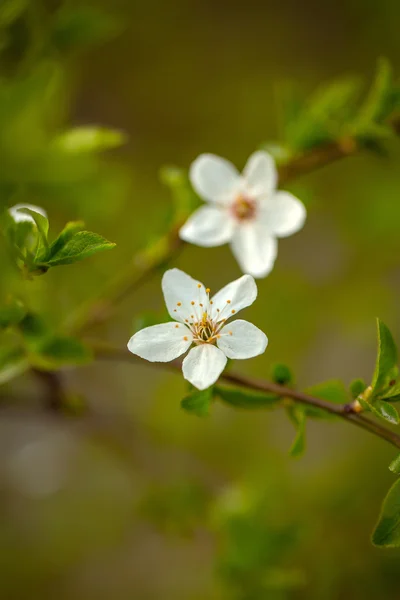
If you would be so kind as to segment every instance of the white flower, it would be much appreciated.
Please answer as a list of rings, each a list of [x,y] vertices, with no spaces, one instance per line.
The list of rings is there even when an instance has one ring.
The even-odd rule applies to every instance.
[[[47,212],[42,208],[34,205],[28,204],[16,204],[15,206],[11,207],[8,211],[11,216],[16,223],[23,222],[30,222],[35,223],[35,222],[32,216],[21,211],[21,209],[28,209],[38,213],[47,218]]]
[[[145,328],[134,335],[128,343],[128,348],[132,353],[152,362],[169,362],[182,355],[194,344],[194,346],[183,360],[182,367],[184,377],[198,389],[203,390],[215,383],[225,367],[228,358],[237,359],[247,359],[261,354],[265,351],[268,341],[266,335],[254,325],[244,320],[236,320],[227,325],[225,321],[254,302],[257,296],[257,286],[252,276],[245,275],[226,286],[210,299],[208,288],[179,269],[170,269],[163,275],[162,287],[168,312],[175,321]]]
[[[250,156],[242,174],[229,161],[211,154],[202,154],[192,164],[190,170],[190,180],[197,194],[208,203],[195,211],[180,230],[180,237],[185,241],[204,247],[218,246],[230,242],[233,253],[243,272],[248,273],[256,277],[264,277],[272,270],[277,253],[277,238],[289,236],[302,228],[306,217],[305,206],[289,192],[276,190],[278,176],[274,160],[269,154],[259,150]]]

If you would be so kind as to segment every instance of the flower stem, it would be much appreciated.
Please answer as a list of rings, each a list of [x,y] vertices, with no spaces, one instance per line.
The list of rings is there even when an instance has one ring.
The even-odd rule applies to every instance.
[[[289,398],[306,406],[314,407],[336,416],[383,439],[394,446],[400,449],[400,436],[388,428],[352,410],[351,404],[335,404],[300,391],[296,390],[268,381],[227,372],[221,375],[221,380],[244,388],[263,392],[272,393],[282,398]],[[95,353],[96,358],[101,360],[124,361],[143,364],[142,360],[136,357],[124,349],[91,339],[90,344]],[[147,363],[151,366],[175,370],[181,370],[181,363],[178,359],[169,363]]]

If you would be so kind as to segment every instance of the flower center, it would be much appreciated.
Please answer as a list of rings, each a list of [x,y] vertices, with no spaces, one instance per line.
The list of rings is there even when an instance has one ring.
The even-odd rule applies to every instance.
[[[256,205],[255,201],[250,198],[240,194],[237,196],[233,205],[233,213],[236,218],[240,221],[244,221],[252,219],[255,217],[256,209]]]

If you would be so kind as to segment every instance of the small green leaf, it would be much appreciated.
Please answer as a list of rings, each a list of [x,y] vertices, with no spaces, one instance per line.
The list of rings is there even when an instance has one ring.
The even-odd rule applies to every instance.
[[[378,352],[376,364],[372,382],[372,397],[377,396],[386,391],[390,385],[391,381],[396,378],[398,372],[397,365],[397,348],[389,329],[383,322],[378,319],[377,321],[378,333]]]
[[[76,222],[68,222],[62,231],[56,239],[50,246],[48,255],[48,259],[50,259],[59,252],[74,235],[83,229],[84,224],[81,220]]]
[[[213,388],[211,387],[204,390],[197,390],[193,392],[187,396],[181,401],[181,408],[188,412],[196,415],[200,417],[208,416],[211,402],[213,395]]]
[[[48,266],[54,266],[71,264],[91,256],[101,251],[113,248],[115,244],[108,241],[98,234],[86,231],[80,231],[68,239],[64,246],[59,249],[45,264]]]
[[[387,402],[380,400],[376,400],[370,403],[361,397],[359,397],[358,400],[364,410],[369,411],[379,418],[389,422],[393,424],[399,424],[399,416],[397,411],[392,405]]]
[[[392,472],[396,474],[400,474],[400,453],[392,462],[389,466],[389,468]]]
[[[282,364],[276,364],[272,366],[271,372],[271,376],[272,380],[278,384],[282,385],[286,385],[290,384],[293,380],[293,376],[290,370],[286,365]]]
[[[127,141],[127,137],[125,133],[121,131],[102,127],[87,126],[83,127],[77,127],[69,130],[61,134],[53,141],[56,148],[70,154],[77,154],[103,151],[121,146]]]
[[[376,76],[365,101],[360,113],[360,120],[363,122],[369,122],[374,121],[379,123],[389,116],[392,111],[393,105],[393,73],[392,68],[387,58],[381,57],[378,62]]]
[[[295,427],[296,431],[296,435],[291,447],[289,451],[290,456],[294,457],[300,457],[304,453],[306,446],[306,412],[303,407],[296,405],[287,410],[290,419]]]
[[[36,250],[35,256],[35,260],[39,257],[45,255],[48,250],[49,245],[48,240],[49,222],[47,218],[41,214],[35,211],[28,208],[21,208],[20,212],[28,215],[32,217],[37,227],[39,233],[39,237]]]
[[[254,409],[263,408],[273,408],[280,402],[281,397],[274,394],[252,392],[244,389],[221,387],[219,386],[215,388],[215,392],[220,398],[224,402],[236,408]]]
[[[26,310],[22,302],[17,299],[13,299],[6,304],[0,308],[0,329],[8,327],[13,325],[17,325],[24,318],[26,314]]]
[[[336,404],[344,404],[348,403],[349,399],[348,393],[343,383],[339,380],[329,380],[307,388],[306,392],[314,397],[323,399]],[[327,420],[336,419],[335,415],[313,406],[306,406],[304,409],[308,417]]]
[[[399,416],[396,408],[387,402],[380,400],[376,400],[372,405],[372,412],[383,419],[393,424],[399,424]]]
[[[400,545],[400,479],[398,479],[389,491],[383,503],[380,516],[377,524],[372,536],[372,543],[376,546],[388,548],[399,547]]]
[[[367,386],[364,380],[360,378],[356,379],[351,382],[349,387],[350,393],[353,399],[356,399],[359,395],[363,393]]]
[[[396,383],[395,382],[392,386],[391,383],[395,380],[393,380],[389,383],[389,387],[380,397],[380,398],[386,400],[390,400],[390,402],[397,401],[400,399],[400,382]]]
[[[187,219],[187,218],[199,204],[198,198],[194,192],[189,180],[188,173],[183,169],[172,166],[164,166],[160,171],[160,178],[163,184],[164,184],[170,189],[173,202],[171,223],[180,225],[179,224]]]
[[[64,365],[76,365],[85,364],[91,361],[93,357],[90,349],[78,339],[72,337],[62,336],[54,336],[44,341],[37,347],[36,351],[31,357],[31,361],[35,366],[48,369],[56,369]]]

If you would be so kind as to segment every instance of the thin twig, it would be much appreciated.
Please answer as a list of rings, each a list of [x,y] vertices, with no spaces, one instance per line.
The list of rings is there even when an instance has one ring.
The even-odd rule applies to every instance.
[[[223,381],[248,389],[274,394],[283,398],[289,398],[304,405],[319,409],[343,419],[385,440],[400,449],[400,435],[358,413],[353,412],[350,404],[335,404],[300,391],[271,382],[247,376],[226,372],[220,376]],[[89,341],[95,352],[96,358],[102,360],[121,361],[140,364],[144,362],[123,348],[115,347],[106,343],[95,341]],[[169,363],[146,363],[152,366],[156,366],[175,371],[181,370],[181,361],[176,360]]]

